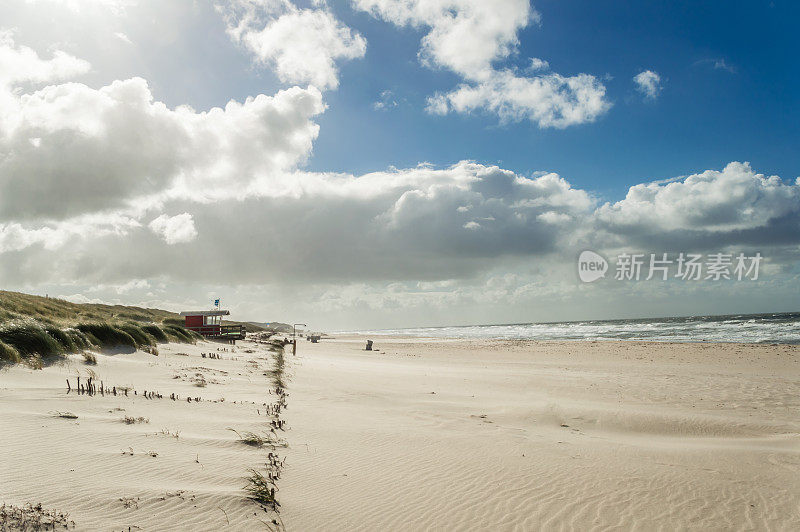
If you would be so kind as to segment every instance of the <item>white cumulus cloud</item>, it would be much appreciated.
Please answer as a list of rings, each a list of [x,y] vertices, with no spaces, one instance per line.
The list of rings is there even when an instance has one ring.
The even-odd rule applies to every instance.
[[[768,176],[754,172],[749,163],[731,162],[722,171],[710,170],[689,176],[681,180],[667,183],[646,183],[632,186],[623,200],[613,203],[604,204],[597,212],[598,219],[615,228],[635,228],[652,232],[681,230],[714,232],[718,233],[747,230],[767,227],[774,220],[789,216],[797,220],[800,215],[800,183],[786,184],[777,176]]]
[[[504,121],[528,120],[542,128],[552,127],[559,128],[594,121],[612,106],[605,98],[605,86],[596,78],[588,73],[569,76],[541,73],[550,67],[546,60],[530,58],[529,75],[519,75],[515,70],[499,68],[494,64],[510,57],[518,48],[518,31],[540,18],[528,0],[498,0],[490,2],[483,0],[353,0],[354,6],[396,25],[428,29],[422,40],[419,56],[422,63],[432,68],[447,68],[462,76],[466,82],[452,91],[435,94],[428,98],[426,109],[431,114],[465,113],[484,111],[498,116]]]
[[[41,83],[65,79],[88,72],[91,65],[86,61],[75,57],[60,50],[54,51],[50,59],[41,59],[37,52],[26,46],[16,45],[12,31],[7,30],[0,30],[0,91],[15,84],[28,82]]]
[[[105,212],[79,216],[64,221],[30,222],[21,223],[16,221],[4,223],[0,222],[0,254],[24,250],[28,248],[37,246],[48,251],[57,250],[69,242],[82,241],[90,241],[109,236],[123,237],[142,225],[134,218],[118,213]]]
[[[645,70],[634,76],[633,80],[638,90],[647,98],[652,100],[656,99],[662,88],[660,75],[652,70]]]
[[[181,243],[185,243],[193,241],[198,235],[192,215],[188,213],[183,213],[171,217],[165,214],[161,215],[149,223],[148,226],[153,232],[162,237],[165,242],[170,245]]]
[[[484,110],[497,115],[502,121],[513,122],[528,120],[542,127],[564,128],[569,126],[593,121],[609,109],[610,105],[605,98],[605,88],[595,77],[585,74],[569,77],[553,74],[530,77],[519,77],[509,71],[498,72],[489,80],[475,84],[465,84],[446,94],[437,94],[429,98],[427,110],[434,114],[445,114],[451,111],[462,113]]]
[[[482,0],[353,0],[354,6],[399,26],[411,26],[417,28],[430,28],[421,41],[420,57],[423,62],[433,67],[444,66],[470,79],[485,79],[492,75],[492,62],[506,57],[513,52],[518,44],[517,32],[532,20],[538,19],[538,14],[531,8],[529,0],[496,0],[489,2]]]
[[[88,63],[57,52],[52,59],[42,59],[29,48],[15,46],[8,38],[0,43],[0,70],[5,76],[0,86],[0,221],[27,219],[63,220],[88,213],[118,209],[141,209],[158,200],[171,196],[190,197],[200,201],[246,194],[261,181],[292,170],[309,156],[319,128],[311,119],[325,109],[320,92],[314,88],[291,87],[272,96],[260,95],[201,112],[184,105],[172,109],[155,100],[146,81],[140,78],[118,80],[98,89],[79,83],[50,84],[38,90],[24,87],[33,82],[50,82],[86,71]]]
[[[281,81],[288,83],[309,83],[323,90],[338,87],[338,69],[335,61],[362,58],[366,51],[366,40],[359,34],[340,22],[327,8],[309,9],[299,9],[292,2],[277,0],[237,0],[221,9],[227,22],[229,35],[237,42],[241,43],[254,55],[258,62],[273,68]]]

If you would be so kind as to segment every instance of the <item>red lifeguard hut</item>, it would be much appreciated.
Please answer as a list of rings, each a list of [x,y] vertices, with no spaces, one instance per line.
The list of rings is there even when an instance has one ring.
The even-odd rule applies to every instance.
[[[235,344],[235,340],[241,340],[245,338],[246,333],[244,325],[222,325],[222,316],[230,315],[229,310],[210,310],[208,311],[185,311],[180,313],[180,316],[185,317],[185,328],[196,332],[209,339],[228,341]]]

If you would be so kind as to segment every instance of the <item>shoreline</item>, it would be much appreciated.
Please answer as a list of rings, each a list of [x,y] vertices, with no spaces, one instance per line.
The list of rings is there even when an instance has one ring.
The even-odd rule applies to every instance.
[[[567,339],[506,338],[470,337],[440,336],[424,336],[389,334],[383,335],[364,333],[349,333],[345,334],[324,336],[320,339],[320,343],[333,340],[350,341],[363,338],[364,340],[377,338],[395,340],[416,341],[425,341],[494,343],[505,342],[539,344],[575,343],[575,344],[608,343],[639,344],[676,345],[740,346],[771,347],[778,346],[795,347],[800,348],[800,343],[774,341],[756,342],[698,340],[694,341],[663,340],[645,339],[595,338]],[[298,346],[303,345],[298,338]]]
[[[800,313],[795,312],[746,315],[736,314],[717,316],[697,316],[673,318],[646,318],[619,320],[595,320],[479,325],[369,329],[350,331],[338,331],[334,334],[344,335],[361,334],[376,336],[430,337],[443,337],[465,339],[486,339],[580,341],[608,341],[621,340],[693,343],[751,343],[762,344],[777,343],[793,345],[800,345]]]

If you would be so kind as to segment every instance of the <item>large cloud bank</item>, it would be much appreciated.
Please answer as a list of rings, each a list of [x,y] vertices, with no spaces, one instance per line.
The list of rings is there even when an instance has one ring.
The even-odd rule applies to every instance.
[[[677,180],[634,185],[620,202],[604,202],[551,171],[524,175],[499,167],[466,160],[439,169],[428,165],[356,175],[304,171],[320,128],[315,119],[326,110],[320,88],[335,87],[335,56],[322,56],[313,76],[283,64],[280,55],[265,55],[288,80],[303,80],[315,85],[289,87],[271,96],[262,94],[205,111],[158,102],[143,78],[120,79],[95,88],[79,81],[92,65],[62,50],[39,53],[3,33],[0,45],[0,277],[6,285],[118,286],[126,294],[182,282],[238,287],[319,286],[313,297],[326,313],[344,305],[393,305],[412,284],[422,293],[416,300],[448,305],[557,292],[569,284],[543,283],[555,264],[571,263],[578,249],[638,249],[655,252],[678,250],[760,249],[777,266],[796,264],[800,237],[800,182],[759,173],[746,162],[732,162],[720,170],[705,170]],[[443,112],[485,108],[508,120],[530,119],[542,126],[560,127],[589,120],[605,108],[601,85],[593,77],[535,73],[525,77],[492,66],[512,51],[518,30],[537,16],[524,1],[497,3],[498,19],[478,2],[401,2],[360,0],[358,6],[392,22],[427,28],[419,56],[428,64],[447,68],[464,77],[465,85],[438,97]],[[351,55],[359,53],[359,36],[324,22],[318,38],[340,38]],[[240,26],[242,43],[285,16],[312,16],[285,6],[269,23]],[[486,280],[467,297],[468,287],[477,277]],[[464,42],[461,33],[473,34],[480,44]]]
[[[201,112],[185,107],[170,108],[154,99],[144,79],[119,80],[97,89],[61,78],[80,75],[89,65],[58,50],[45,59],[5,35],[0,51],[2,63],[28,65],[2,80],[0,150],[0,251],[37,254],[69,246],[86,254],[119,246],[120,268],[137,277],[181,272],[183,262],[206,260],[209,277],[233,265],[252,283],[269,274],[308,280],[324,278],[396,280],[473,274],[503,258],[570,253],[577,245],[614,246],[646,241],[654,245],[667,234],[670,245],[695,245],[705,237],[730,245],[761,240],[797,244],[800,185],[758,174],[747,163],[732,163],[720,171],[710,170],[673,182],[635,185],[620,202],[600,204],[587,191],[572,188],[566,179],[550,172],[526,177],[502,168],[464,161],[447,168],[419,167],[360,175],[313,173],[301,170],[319,130],[313,118],[325,110],[319,90],[296,87]],[[58,271],[90,279],[85,255],[75,254]],[[514,43],[493,32],[488,39],[501,49]],[[430,43],[430,57],[448,57],[445,49]],[[290,240],[281,257],[272,256],[271,247]],[[217,263],[207,255],[210,247],[222,258]]]

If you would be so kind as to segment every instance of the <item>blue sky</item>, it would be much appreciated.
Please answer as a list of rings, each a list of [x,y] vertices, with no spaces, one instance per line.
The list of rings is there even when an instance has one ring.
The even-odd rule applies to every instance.
[[[211,3],[128,0],[30,0],[0,5],[0,282],[7,288],[54,294],[76,301],[117,302],[181,310],[220,297],[241,316],[260,321],[296,319],[334,328],[381,327],[794,310],[800,297],[800,188],[796,25],[800,6],[791,2],[626,2],[483,0],[230,0]],[[588,248],[612,258],[623,252],[763,253],[762,277],[756,282],[579,283],[575,271],[576,256]]]
[[[560,129],[542,129],[528,122],[502,124],[495,115],[478,112],[468,115],[432,116],[424,111],[426,96],[459,84],[459,76],[444,68],[432,69],[421,65],[416,55],[425,29],[401,28],[354,9],[347,1],[332,1],[329,6],[339,19],[368,39],[364,59],[340,63],[340,89],[326,93],[327,112],[317,120],[321,127],[308,168],[312,170],[362,173],[426,162],[444,166],[465,159],[503,166],[523,174],[546,170],[555,172],[608,200],[619,199],[633,183],[690,174],[701,169],[719,168],[732,160],[748,160],[762,171],[792,178],[798,174],[794,147],[800,145],[798,71],[793,23],[800,15],[800,6],[792,2],[749,1],[729,2],[640,2],[542,1],[534,4],[542,20],[519,31],[519,50],[500,65],[524,68],[531,56],[548,60],[553,71],[568,75],[584,72],[603,78],[612,110],[591,123]],[[137,75],[147,78],[156,97],[171,105],[190,104],[201,110],[255,94],[271,93],[285,86],[267,69],[256,67],[224,33],[224,23],[210,4],[188,13],[166,5],[161,17],[141,20],[125,34],[141,45],[119,57],[120,42],[109,48],[98,45],[99,35],[87,34],[87,48],[109,67],[95,73],[97,81]],[[645,100],[630,79],[647,68],[662,76],[663,88],[655,101]],[[383,90],[391,90],[398,107],[378,112],[372,106]]]
[[[466,158],[506,167],[524,174],[539,170],[556,171],[578,186],[595,190],[608,199],[619,198],[632,183],[689,174],[703,168],[717,168],[732,160],[747,160],[766,172],[793,178],[798,173],[796,148],[800,145],[797,50],[793,26],[800,16],[800,5],[787,2],[703,2],[603,2],[547,1],[534,4],[542,17],[541,26],[532,25],[521,32],[519,53],[509,63],[523,68],[529,56],[547,59],[553,70],[567,74],[582,72],[613,77],[606,84],[613,109],[595,122],[570,128],[542,130],[529,123],[500,125],[496,117],[486,115],[433,117],[423,112],[425,96],[436,90],[447,89],[458,81],[452,73],[420,67],[416,57],[421,31],[399,29],[337,3],[335,11],[345,22],[363,32],[370,44],[364,60],[343,65],[341,90],[328,96],[330,110],[320,121],[322,129],[311,165],[315,170],[372,171],[391,165],[406,167],[425,160],[441,166]],[[655,69],[664,79],[664,88],[656,101],[644,101],[630,80],[643,69]],[[376,112],[368,105],[387,87],[404,103],[389,112]],[[720,61],[734,71],[713,66]]]

